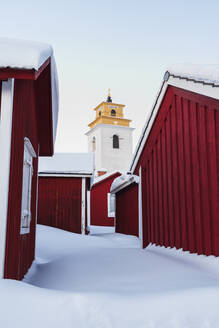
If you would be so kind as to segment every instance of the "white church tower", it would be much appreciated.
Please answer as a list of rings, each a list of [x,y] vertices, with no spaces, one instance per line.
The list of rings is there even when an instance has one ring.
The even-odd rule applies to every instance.
[[[130,165],[132,156],[132,133],[134,129],[129,126],[131,121],[131,120],[124,118],[123,110],[125,105],[114,103],[113,104],[109,89],[107,100],[102,102],[95,108],[96,116],[95,120],[89,124],[90,130],[86,134],[88,138],[88,152],[95,152],[95,174],[96,176],[115,171],[127,171]]]

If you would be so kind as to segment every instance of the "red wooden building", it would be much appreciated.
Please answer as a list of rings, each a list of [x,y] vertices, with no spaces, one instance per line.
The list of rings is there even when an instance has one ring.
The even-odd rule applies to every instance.
[[[139,181],[139,177],[131,174],[124,174],[114,180],[111,186],[110,190],[112,194],[116,195],[116,204],[114,205],[116,209],[115,228],[115,232],[120,233],[131,235],[134,235],[140,238],[141,234],[141,227],[139,227],[139,222],[138,218],[139,212],[138,208],[139,206],[139,190],[138,185]]]
[[[114,226],[114,211],[109,211],[110,193],[110,188],[112,183],[114,179],[121,175],[121,173],[117,172],[110,172],[112,173],[105,174],[100,176],[96,178],[93,185],[92,186],[90,194],[90,225],[101,226]]]
[[[0,278],[22,279],[34,259],[35,245],[35,235],[37,204],[37,183],[38,155],[52,156],[57,123],[58,103],[57,80],[52,48],[48,45],[25,41],[4,39],[0,39],[0,158],[0,263]]]
[[[183,66],[178,65],[169,69],[166,73],[157,97],[136,149],[131,166],[131,172],[140,178],[139,188],[141,189],[140,196],[142,200],[139,210],[139,226],[142,226],[143,234],[143,246],[146,247],[150,243],[179,248],[200,254],[213,255],[219,256],[219,125],[219,66]]]
[[[94,153],[57,153],[51,158],[40,158],[39,165],[39,172],[38,219],[38,223],[58,228],[76,233],[81,233],[83,234],[87,232],[87,224],[88,208],[87,193],[91,186],[94,170]]]

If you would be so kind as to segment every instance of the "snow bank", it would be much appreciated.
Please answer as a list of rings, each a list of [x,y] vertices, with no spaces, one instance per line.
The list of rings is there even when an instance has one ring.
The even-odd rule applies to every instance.
[[[115,193],[124,188],[128,185],[132,183],[139,183],[139,177],[135,175],[131,174],[122,174],[122,175],[116,178],[113,182],[111,186],[110,192],[113,193]]]
[[[37,239],[36,260],[23,282],[0,280],[0,327],[10,328],[15,326],[19,328],[58,327],[68,328],[72,327],[91,328],[218,328],[219,316],[218,308],[219,304],[219,258],[214,257],[200,256],[179,250],[150,245],[142,251],[138,238],[119,234],[102,234],[91,236],[84,236],[45,226],[37,226]]]
[[[68,174],[66,173],[73,174],[87,174],[92,175],[94,171],[94,154],[92,153],[55,153],[53,157],[40,157],[39,160],[39,165],[38,172],[41,173],[53,173]]]
[[[174,64],[176,65],[171,65],[167,70],[170,74],[179,77],[186,78],[194,80],[198,82],[203,82],[208,83],[219,86],[219,65],[193,64]]]

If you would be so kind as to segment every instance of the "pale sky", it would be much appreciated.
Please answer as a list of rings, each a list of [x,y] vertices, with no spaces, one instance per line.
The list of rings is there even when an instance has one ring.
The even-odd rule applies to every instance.
[[[1,0],[0,29],[2,37],[10,37],[47,42],[53,46],[58,69],[60,92],[60,108],[57,140],[55,150],[63,152],[80,152],[87,151],[87,141],[84,134],[88,129],[87,124],[96,117],[93,109],[97,104],[106,99],[107,89],[111,88],[112,100],[126,105],[125,114],[126,118],[132,119],[132,125],[135,129],[134,136],[134,148],[153,102],[166,69],[169,65],[177,63],[207,63],[212,64],[219,63],[219,21],[218,17],[219,9],[219,0],[156,0],[150,1],[144,0],[113,0],[109,1],[101,0],[84,0],[78,1],[62,0],[21,0],[7,1]]]

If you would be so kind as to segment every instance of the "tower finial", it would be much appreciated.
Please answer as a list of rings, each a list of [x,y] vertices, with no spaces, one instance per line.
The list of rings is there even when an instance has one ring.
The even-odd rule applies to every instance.
[[[110,90],[111,91],[109,87],[108,92],[107,102],[112,102],[111,94]]]

